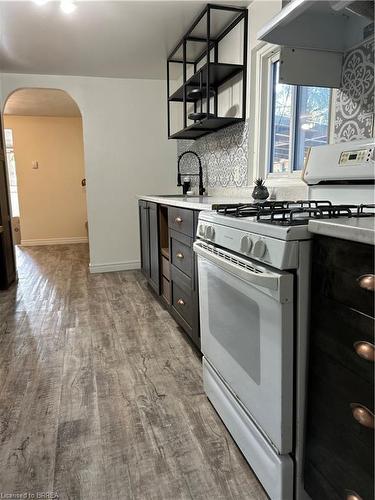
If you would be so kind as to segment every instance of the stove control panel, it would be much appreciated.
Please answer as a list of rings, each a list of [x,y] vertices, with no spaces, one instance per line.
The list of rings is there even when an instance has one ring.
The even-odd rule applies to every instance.
[[[340,166],[349,166],[360,165],[371,160],[372,155],[373,151],[373,148],[368,148],[364,149],[352,150],[343,151],[340,156],[339,163]]]
[[[252,249],[253,243],[252,239],[248,236],[244,236],[241,238],[240,251],[243,253],[250,253],[251,249]]]
[[[205,236],[209,241],[213,241],[215,236],[215,230],[213,226],[211,225],[207,225],[205,231]]]
[[[242,255],[248,258],[256,260],[275,267],[279,269],[292,269],[297,267],[298,263],[298,256],[297,252],[298,244],[296,241],[283,241],[279,239],[252,233],[214,223],[208,223],[204,221],[199,221],[197,232],[198,237],[208,242]]]
[[[374,181],[374,168],[375,164],[374,155],[374,138],[370,138],[341,143],[324,145],[310,148],[307,157],[303,174],[303,180],[309,185],[314,185],[322,183],[331,183],[339,181],[353,182],[370,181]]]
[[[254,245],[253,251],[253,255],[257,258],[261,258],[265,255],[267,248],[267,247],[264,241],[260,240],[257,240]]]

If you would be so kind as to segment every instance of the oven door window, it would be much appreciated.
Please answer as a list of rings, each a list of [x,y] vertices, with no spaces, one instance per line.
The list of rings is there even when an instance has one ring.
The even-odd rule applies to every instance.
[[[250,298],[242,292],[233,288],[230,283],[211,273],[207,275],[208,288],[215,299],[208,301],[208,316],[209,330],[222,347],[242,368],[253,381],[259,386],[260,380],[260,311],[258,303]],[[251,325],[251,334],[249,334],[248,325]],[[220,307],[215,306],[220,303]]]
[[[269,290],[245,281],[205,258],[199,256],[198,265],[202,352],[207,360],[214,368],[247,410],[250,415],[281,453],[289,453],[292,448],[293,366],[293,274],[278,271],[274,273],[283,283],[283,289],[291,290],[288,303],[280,303]]]

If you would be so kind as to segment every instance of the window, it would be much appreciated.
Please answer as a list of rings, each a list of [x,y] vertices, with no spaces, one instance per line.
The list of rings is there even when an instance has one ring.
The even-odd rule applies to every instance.
[[[13,217],[19,217],[20,213],[19,213],[18,190],[17,186],[16,167],[14,151],[13,146],[13,136],[12,129],[4,129],[5,139],[5,147],[7,162],[9,182],[10,192],[10,199]]]
[[[271,83],[270,130],[269,173],[274,174],[292,173],[294,171],[302,170],[308,149],[307,148],[328,143],[329,133],[329,124],[331,89],[319,87],[313,87],[297,86],[279,83],[279,61],[271,61]]]

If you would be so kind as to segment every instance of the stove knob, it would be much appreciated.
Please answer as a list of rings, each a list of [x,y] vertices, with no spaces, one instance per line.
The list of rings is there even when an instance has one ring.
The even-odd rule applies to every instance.
[[[267,248],[265,243],[261,240],[259,240],[255,242],[253,250],[253,255],[258,258],[262,258],[263,257],[265,253]]]
[[[253,244],[251,238],[247,236],[243,236],[241,240],[241,252],[244,253],[248,253],[251,251],[252,245]]]
[[[207,226],[205,231],[205,235],[206,239],[213,240],[215,235],[215,230],[213,226]]]
[[[201,236],[203,239],[205,236],[206,229],[205,225],[201,224],[199,226],[198,232],[200,237]]]

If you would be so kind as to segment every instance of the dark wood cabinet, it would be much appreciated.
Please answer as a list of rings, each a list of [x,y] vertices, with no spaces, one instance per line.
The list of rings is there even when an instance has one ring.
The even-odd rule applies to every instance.
[[[148,280],[149,283],[158,295],[160,292],[160,273],[159,250],[159,242],[158,217],[157,204],[140,200],[139,203],[140,239],[141,249],[141,270]]]
[[[200,349],[199,299],[198,294],[197,264],[197,260],[193,250],[193,244],[195,237],[198,220],[199,211],[197,211],[175,207],[170,207],[168,211],[169,239],[169,243],[171,263],[171,293],[172,297],[171,314],[188,335],[194,344]]]
[[[149,279],[150,273],[150,249],[149,226],[149,221],[147,201],[139,200],[139,212],[140,234],[140,239],[141,261],[141,269],[144,275]]]
[[[154,290],[159,294],[160,292],[160,271],[159,248],[159,234],[158,211],[158,205],[155,203],[148,203],[149,209],[149,226],[150,248],[150,283]]]
[[[364,343],[371,350],[374,345],[374,314],[373,310],[374,292],[361,286],[361,277],[374,274],[374,246],[322,236],[315,238],[313,250],[311,324],[308,381],[308,394],[304,475],[305,489],[312,499],[327,500],[348,498],[351,491],[364,500],[374,499],[374,361],[362,356],[358,346]]]
[[[16,270],[14,248],[12,238],[10,207],[8,191],[7,178],[5,160],[5,153],[2,132],[1,118],[0,121],[0,226],[2,226],[2,231],[0,234],[0,289],[6,289],[16,280]]]
[[[141,238],[141,268],[149,283],[166,306],[170,313],[196,346],[200,349],[200,332],[197,263],[193,250],[193,246],[198,220],[198,211],[163,205],[140,200],[139,205],[140,234]]]

